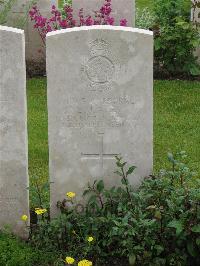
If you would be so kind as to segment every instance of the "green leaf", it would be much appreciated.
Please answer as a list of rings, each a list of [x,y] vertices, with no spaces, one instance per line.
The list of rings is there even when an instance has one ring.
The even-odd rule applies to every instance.
[[[98,192],[100,192],[101,193],[104,189],[104,184],[103,180],[100,180],[97,184],[97,188]]]
[[[121,183],[124,185],[127,185],[127,181],[123,179],[121,179]]]
[[[155,248],[157,252],[158,257],[164,250],[164,247],[159,245],[156,245]]]
[[[198,255],[195,249],[192,241],[188,241],[187,244],[187,249],[189,253],[192,257],[196,257]]]
[[[189,42],[195,47],[197,47],[199,44],[199,40],[193,39]]]
[[[122,157],[116,156],[115,157],[117,161],[121,161],[122,159]]]
[[[191,66],[190,67],[190,71],[191,75],[196,76],[200,75],[200,67],[194,64]]]
[[[113,222],[116,226],[120,227],[121,225],[121,223],[116,220],[113,220]]]
[[[197,246],[199,246],[200,248],[200,238],[197,238],[196,241]]]
[[[178,220],[174,220],[172,221],[166,226],[171,227],[176,229],[176,235],[179,235],[183,230],[184,229],[183,226],[182,222]]]
[[[117,171],[114,172],[114,173],[120,176],[123,176],[121,172]]]
[[[161,220],[162,216],[160,211],[157,210],[155,213],[154,217],[159,220]]]
[[[172,153],[168,153],[167,157],[168,155],[168,159],[169,161],[174,163],[174,157]]]
[[[92,203],[97,201],[97,199],[96,195],[93,195],[89,198],[88,203]]]
[[[176,25],[182,27],[182,29],[186,30],[187,29],[190,27],[190,24],[184,21],[179,21],[181,22],[176,23]]]
[[[87,195],[90,191],[91,190],[86,190],[83,192],[83,196]]]
[[[119,168],[123,168],[127,163],[127,162],[122,163],[119,161],[118,160],[116,164]]]
[[[133,171],[137,168],[135,166],[131,166],[126,173],[126,177],[127,176],[133,173]]]
[[[196,233],[200,233],[200,224],[196,225],[191,228],[191,231]]]
[[[130,256],[129,254],[129,265],[134,266],[136,262],[136,258],[135,254],[131,254]]]
[[[155,50],[157,51],[161,48],[161,44],[159,40],[155,40],[154,45]]]

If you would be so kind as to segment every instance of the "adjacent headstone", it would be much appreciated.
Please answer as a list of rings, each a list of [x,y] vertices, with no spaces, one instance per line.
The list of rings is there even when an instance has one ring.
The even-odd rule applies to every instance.
[[[20,218],[24,214],[28,216],[29,211],[28,184],[28,157],[27,146],[26,95],[25,59],[25,48],[24,31],[12,28],[0,26],[0,229],[7,225],[11,226],[13,232],[22,237],[26,237],[27,234],[25,224]]]
[[[8,19],[7,18],[6,26],[16,27],[22,29],[22,27],[25,31],[26,51],[26,58],[27,60],[31,60],[33,62],[39,62],[44,59],[45,55],[45,47],[39,34],[37,30],[37,29],[34,28],[33,23],[30,18],[28,13],[29,11],[32,7],[35,2],[37,2],[37,6],[44,17],[49,17],[51,14],[51,5],[56,5],[57,4],[57,0],[39,0],[35,1],[31,0],[14,0],[12,4],[11,12],[9,12]]]
[[[49,135],[51,198],[51,213],[54,217],[57,212],[56,203],[64,198],[67,191],[77,192],[77,201],[81,200],[81,196],[89,181],[92,185],[95,180],[103,178],[107,185],[111,186],[120,184],[120,177],[115,174],[115,156],[120,155],[129,163],[137,166],[137,170],[130,180],[131,184],[138,186],[142,178],[152,173],[153,142],[153,34],[149,31],[125,27],[103,26],[94,26],[90,27],[83,27],[57,31],[47,34],[47,60],[48,94]]]
[[[198,7],[198,4],[200,4],[200,0],[192,0],[192,4],[196,5],[195,6],[195,8],[192,8],[191,13],[191,17],[193,22],[198,23],[200,23],[200,7]]]
[[[128,26],[133,27],[135,26],[135,0],[112,0],[112,15],[115,19],[115,25],[120,25],[120,20],[124,18],[128,20]],[[72,6],[75,12],[75,14],[78,14],[78,12],[82,7],[84,10],[84,14],[87,15],[92,15],[95,13],[92,11],[96,11],[98,10],[102,7],[105,2],[105,0],[73,0],[72,2]]]
[[[196,25],[199,29],[199,35],[200,33],[200,7],[196,4],[199,4],[200,6],[200,0],[192,0],[192,2],[195,6],[195,8],[192,8],[191,13],[191,19]],[[200,47],[198,47],[195,52],[195,54],[198,58],[199,64],[200,62]]]
[[[26,39],[26,59],[30,60],[34,62],[38,62],[42,59],[46,60],[45,59],[45,52],[46,52],[44,43],[43,43],[41,38],[37,30],[37,29],[34,28],[33,24],[35,24],[31,21],[30,17],[28,17],[26,25],[26,31],[25,29]],[[54,3],[55,6],[57,4],[56,0],[37,0],[37,6],[39,9],[43,17],[48,17],[52,16],[51,11],[51,7]],[[33,6],[29,4],[30,8],[31,7]],[[28,1],[31,2],[30,0]]]

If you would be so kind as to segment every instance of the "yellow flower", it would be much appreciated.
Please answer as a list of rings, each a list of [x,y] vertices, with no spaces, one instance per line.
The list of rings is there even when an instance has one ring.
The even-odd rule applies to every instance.
[[[47,212],[47,209],[35,208],[35,212],[38,216],[39,215],[43,214]]]
[[[75,262],[74,258],[70,257],[66,257],[65,262],[69,265],[73,264]]]
[[[91,242],[95,239],[91,236],[89,236],[87,239],[88,242]]]
[[[69,192],[65,194],[67,195],[66,196],[70,198],[73,198],[77,195],[73,192]]]
[[[92,262],[87,260],[83,260],[79,262],[78,265],[79,266],[92,266]]]
[[[27,221],[28,217],[27,215],[22,215],[21,218],[22,221]]]

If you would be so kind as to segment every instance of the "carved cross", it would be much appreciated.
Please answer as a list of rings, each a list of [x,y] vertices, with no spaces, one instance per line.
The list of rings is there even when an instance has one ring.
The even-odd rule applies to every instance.
[[[110,153],[112,154],[107,153],[104,153],[104,133],[98,133],[98,134],[100,138],[101,143],[99,152],[91,154],[89,153],[83,153],[81,154],[83,159],[99,159],[100,164],[101,168],[100,167],[101,171],[100,173],[101,175],[102,178],[104,174],[104,160],[107,159],[114,159],[116,155],[117,157],[119,154]]]

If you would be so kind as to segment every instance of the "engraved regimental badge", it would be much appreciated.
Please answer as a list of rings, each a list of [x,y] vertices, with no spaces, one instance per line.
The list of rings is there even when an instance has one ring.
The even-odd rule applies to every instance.
[[[111,88],[113,79],[115,72],[115,61],[111,53],[109,48],[109,44],[104,40],[100,39],[96,39],[90,43],[90,47],[89,51],[90,55],[89,59],[85,60],[84,64],[82,66],[82,71],[84,75],[84,79],[86,79],[88,84],[88,87],[90,91],[98,91],[107,90]]]

